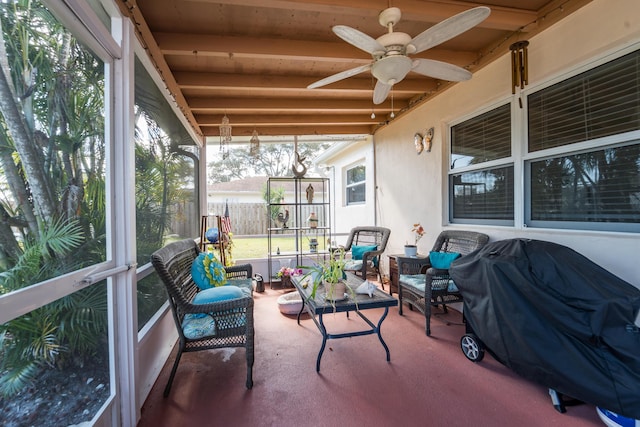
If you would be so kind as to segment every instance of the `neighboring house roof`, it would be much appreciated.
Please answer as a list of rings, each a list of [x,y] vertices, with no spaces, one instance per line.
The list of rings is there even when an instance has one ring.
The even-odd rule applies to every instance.
[[[233,191],[240,192],[262,192],[265,187],[266,187],[269,177],[265,176],[255,176],[233,181],[210,184],[207,187],[209,193],[214,192],[229,192]],[[293,180],[285,180],[280,182],[272,183],[275,188],[283,187],[288,193],[294,191],[294,184]]]
[[[217,183],[208,185],[207,188],[209,192],[227,192],[232,191],[255,192],[261,192],[266,185],[268,177],[264,176],[257,176],[253,177],[248,177],[243,179]]]

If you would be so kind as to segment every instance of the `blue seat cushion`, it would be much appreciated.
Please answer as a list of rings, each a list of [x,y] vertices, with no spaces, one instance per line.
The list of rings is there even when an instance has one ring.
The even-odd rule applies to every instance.
[[[209,315],[193,314],[186,314],[182,323],[182,328],[184,336],[189,339],[198,339],[207,336],[213,336],[216,332],[215,322],[213,317]]]
[[[426,283],[426,274],[417,274],[413,275],[409,274],[399,274],[399,280],[403,285],[407,285],[424,292]]]
[[[186,338],[191,339],[199,339],[208,336],[212,336],[216,335],[218,327],[215,318],[226,323],[220,326],[224,328],[240,327],[246,325],[246,319],[245,315],[226,315],[223,313],[217,313],[214,319],[213,315],[205,313],[189,313],[185,315],[182,324],[182,329]],[[250,297],[251,289],[230,285],[215,287],[203,290],[196,294],[193,300],[193,304],[208,304],[237,298]],[[234,309],[227,314],[234,312],[239,313],[241,309]]]
[[[345,263],[344,270],[347,271],[360,271],[362,268],[363,263],[362,259],[357,260],[351,259],[353,260],[346,260]]]
[[[240,288],[243,292],[245,296],[251,296],[252,294],[253,284],[252,279],[248,278],[232,278],[227,280],[227,286],[232,286]]]

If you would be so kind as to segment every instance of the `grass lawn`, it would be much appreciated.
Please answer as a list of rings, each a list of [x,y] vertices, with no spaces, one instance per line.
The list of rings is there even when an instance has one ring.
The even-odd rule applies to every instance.
[[[233,259],[244,259],[267,258],[268,250],[268,241],[267,237],[244,237],[240,238],[234,238]],[[271,237],[273,252],[279,247],[281,252],[291,252],[295,251],[295,239],[292,237]]]

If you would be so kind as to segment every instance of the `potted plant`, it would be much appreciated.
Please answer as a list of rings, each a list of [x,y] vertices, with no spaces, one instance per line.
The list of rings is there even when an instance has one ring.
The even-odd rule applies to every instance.
[[[423,227],[422,227],[420,223],[414,223],[411,231],[414,236],[414,244],[405,244],[404,248],[405,256],[411,257],[415,257],[417,254],[417,245],[419,241],[424,235],[425,231]]]
[[[325,291],[325,299],[333,304],[337,301],[345,299],[345,293],[349,292],[353,294],[353,290],[346,285],[344,269],[345,265],[345,250],[342,248],[329,257],[329,259],[323,263],[316,264],[312,266],[300,266],[307,271],[303,279],[310,277],[310,283],[312,287],[309,298],[315,298],[318,290],[322,286]]]
[[[289,267],[281,267],[276,276],[281,279],[283,287],[292,287],[291,276],[296,276],[302,274],[302,271],[303,270]]]

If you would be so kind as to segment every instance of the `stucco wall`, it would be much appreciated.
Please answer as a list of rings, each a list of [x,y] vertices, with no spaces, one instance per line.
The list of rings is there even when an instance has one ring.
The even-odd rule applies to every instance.
[[[333,156],[327,156],[323,161],[332,167],[324,172],[331,181],[332,203],[332,226],[338,245],[346,241],[346,234],[355,226],[376,225],[375,212],[375,174],[373,150],[370,138],[357,142],[351,142]],[[365,163],[366,177],[366,203],[346,206],[344,189],[347,169],[357,165],[363,162]]]
[[[511,99],[510,56],[506,56],[474,73],[472,80],[455,85],[410,113],[396,118],[391,124],[374,135],[374,141],[378,187],[377,192],[379,207],[378,224],[392,228],[388,251],[398,253],[411,237],[410,229],[413,223],[420,222],[428,232],[418,245],[421,252],[428,252],[437,234],[445,227],[477,230],[489,234],[492,240],[521,237],[552,241],[571,247],[634,285],[640,287],[640,264],[637,257],[640,252],[640,235],[630,233],[590,232],[572,230],[531,229],[523,226],[523,209],[522,190],[517,191],[515,227],[504,227],[448,225],[446,178],[448,157],[446,134],[448,124]],[[541,34],[529,39],[529,85],[524,91],[530,91],[590,63],[601,63],[606,56],[631,47],[640,48],[640,2],[636,0],[594,1]],[[413,144],[413,135],[435,125],[435,133],[432,152],[416,155]],[[524,135],[517,144],[524,148]],[[516,174],[516,187],[523,185]]]

